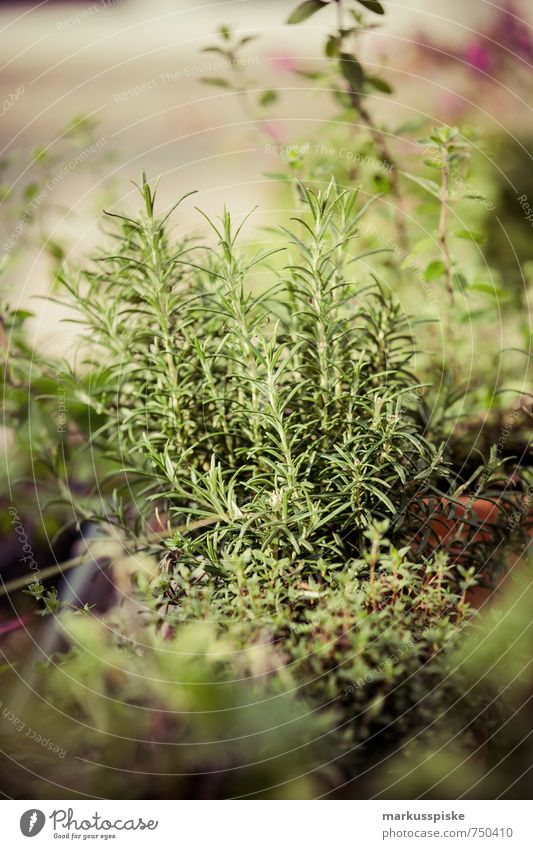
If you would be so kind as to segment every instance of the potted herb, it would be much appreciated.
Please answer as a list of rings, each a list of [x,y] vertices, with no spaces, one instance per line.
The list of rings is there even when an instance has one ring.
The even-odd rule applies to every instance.
[[[471,591],[498,578],[502,551],[527,521],[530,509],[527,470],[512,485],[497,448],[474,468],[465,470],[455,431],[447,429],[459,401],[471,402],[460,386],[461,352],[455,322],[457,292],[465,281],[449,235],[450,175],[466,159],[464,138],[453,128],[434,130],[427,141],[440,183],[400,170],[384,132],[373,119],[366,99],[372,91],[388,92],[382,78],[368,73],[348,46],[364,29],[358,6],[381,15],[381,3],[304,2],[289,19],[296,24],[331,5],[339,15],[324,50],[343,82],[336,101],[354,118],[362,120],[379,161],[393,169],[380,185],[391,201],[381,223],[396,235],[379,245],[380,230],[362,232],[375,207],[345,179],[295,179],[295,161],[288,164],[297,213],[268,250],[241,245],[242,219],[237,224],[228,211],[211,221],[204,245],[171,235],[172,224],[186,198],[159,212],[155,190],[143,174],[141,214],[112,214],[110,241],[85,269],[61,267],[61,294],[80,333],[76,363],[60,364],[22,349],[16,363],[24,388],[46,385],[60,365],[66,400],[74,412],[60,463],[44,466],[58,499],[72,511],[73,521],[103,528],[81,556],[64,564],[67,574],[81,562],[108,578],[112,604],[104,614],[33,580],[27,590],[41,603],[54,632],[44,671],[31,682],[46,704],[41,717],[53,739],[59,714],[70,754],[61,767],[61,780],[71,793],[110,793],[139,795],[312,795],[340,788],[358,772],[375,768],[453,709],[464,690],[464,679],[449,672],[459,646],[477,629]],[[413,186],[437,200],[438,257],[427,258],[422,277],[446,301],[443,323],[458,351],[451,363],[439,362],[440,395],[432,404],[432,366],[419,362],[418,330],[394,290],[405,282],[406,204]],[[97,455],[94,489],[73,486],[74,470]],[[489,712],[482,692],[476,694],[472,733],[481,734]],[[49,789],[58,764],[44,758],[38,789]],[[49,391],[32,393],[44,416],[57,401]],[[238,46],[224,27],[221,48],[235,64]],[[21,752],[16,729],[3,727],[7,751]],[[239,76],[235,89],[249,107],[247,87]],[[243,737],[257,738],[257,755],[241,742]],[[21,792],[21,774],[12,774],[14,792]],[[122,770],[134,776],[126,789]],[[277,99],[263,96],[261,109]]]

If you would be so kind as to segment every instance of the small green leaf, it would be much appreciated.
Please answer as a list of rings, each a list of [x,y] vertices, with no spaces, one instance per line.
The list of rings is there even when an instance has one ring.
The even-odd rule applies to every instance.
[[[441,276],[445,273],[445,266],[443,261],[440,260],[436,260],[429,263],[425,270],[424,275],[425,282],[429,282]]]
[[[416,255],[422,254],[422,253],[433,248],[435,243],[434,239],[430,237],[424,237],[417,241],[412,247],[411,252]]]
[[[360,4],[370,11],[375,12],[373,13],[381,15],[385,14],[385,10],[382,4],[376,0],[357,0]]]
[[[337,37],[333,35],[330,35],[327,40],[325,47],[325,53],[326,57],[331,58],[336,58],[338,54],[338,50],[339,42]]]
[[[318,11],[325,7],[328,3],[323,0],[306,0],[296,8],[289,17],[287,21],[288,24],[297,24],[302,22],[307,19]]]
[[[317,71],[297,69],[293,72],[306,79],[313,80],[318,80],[324,76],[321,72]]]
[[[480,233],[466,229],[462,229],[455,232],[455,236],[462,239],[472,241],[478,244],[483,244],[485,241],[485,236]]]
[[[48,158],[48,154],[47,150],[43,147],[37,147],[33,153],[33,161],[36,162],[41,161]]]
[[[205,84],[222,88],[231,88],[230,83],[223,78],[207,77],[202,77],[201,82]]]
[[[364,74],[362,66],[359,62],[353,55],[345,53],[340,53],[340,67],[341,73],[355,91],[360,91],[364,81]]]
[[[439,185],[435,182],[418,176],[407,172],[401,172],[404,176],[411,180],[419,185],[435,197],[440,200],[440,189]]]
[[[263,107],[269,106],[274,103],[278,100],[278,95],[276,91],[270,89],[264,91],[259,98],[259,105]]]
[[[454,283],[458,288],[464,289],[468,287],[468,282],[465,276],[461,273],[455,272],[452,277]]]
[[[201,52],[214,53],[221,55],[226,58],[228,58],[228,52],[225,50],[217,46],[210,46],[203,48]]]
[[[56,241],[50,239],[46,241],[45,248],[51,256],[58,261],[63,261],[65,257],[65,252],[63,247]]]
[[[34,317],[35,313],[24,309],[16,309],[12,311],[11,315],[19,319],[24,319]]]
[[[393,89],[386,81],[379,77],[373,76],[366,76],[366,82],[370,84],[373,88],[384,93],[391,94],[393,93]]]
[[[509,292],[493,283],[489,282],[478,281],[470,286],[470,290],[477,291],[487,295],[497,301],[502,300],[509,300]]]

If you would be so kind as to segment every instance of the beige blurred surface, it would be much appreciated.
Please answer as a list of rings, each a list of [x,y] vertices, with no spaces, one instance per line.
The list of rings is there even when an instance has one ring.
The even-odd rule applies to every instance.
[[[134,204],[135,191],[131,184],[143,167],[151,178],[161,175],[160,203],[168,205],[180,194],[197,189],[196,204],[214,215],[226,204],[239,216],[260,205],[254,219],[256,227],[269,221],[279,197],[272,180],[264,175],[279,165],[268,147],[275,139],[284,144],[314,138],[327,112],[309,83],[286,73],[286,64],[316,58],[330,10],[319,13],[302,27],[287,28],[283,22],[295,3],[251,0],[188,3],[180,0],[135,0],[119,3],[106,0],[82,4],[3,5],[0,10],[2,41],[2,89],[4,98],[23,85],[23,93],[0,118],[0,144],[3,151],[30,151],[40,144],[52,151],[61,146],[60,132],[72,115],[83,113],[98,120],[102,150],[116,154],[114,160],[88,178],[74,168],[57,190],[66,211],[57,224],[58,232],[69,231],[75,247],[86,248],[97,240],[101,218],[98,206],[102,185],[115,176],[118,189],[117,208]],[[482,0],[466,3],[462,0],[414,0],[388,4],[385,27],[370,34],[364,48],[367,62],[391,64],[391,75],[422,32],[457,46],[471,39],[494,13],[495,5]],[[251,88],[282,87],[284,96],[274,118],[257,125],[243,112],[232,93],[200,84],[201,75],[219,75],[216,56],[201,52],[220,23],[229,23],[238,33],[262,36],[244,49]],[[397,74],[396,94],[390,99],[376,96],[372,105],[376,112],[401,120],[422,112],[439,121],[445,114],[455,90],[435,69],[415,69]],[[41,256],[28,256],[17,271],[17,287],[21,302],[47,288],[47,265]],[[53,343],[58,312],[50,306],[41,307],[36,335]],[[182,231],[195,230],[202,222],[189,203],[178,224]],[[498,125],[499,110],[487,115],[474,103],[480,118]],[[27,177],[22,169],[14,180],[21,185]]]
[[[45,4],[35,8],[2,6],[0,17],[3,50],[2,88],[5,94],[24,84],[24,94],[2,118],[1,139],[2,148],[48,143],[53,144],[60,129],[71,115],[82,112],[97,117],[106,143],[121,152],[118,170],[121,178],[136,177],[142,165],[148,172],[169,175],[163,186],[169,191],[198,189],[208,210],[218,207],[221,195],[228,204],[261,201],[261,151],[264,141],[238,107],[231,94],[199,84],[202,73],[217,75],[216,56],[200,52],[217,26],[226,21],[238,31],[260,34],[262,39],[246,48],[250,76],[259,89],[275,82],[288,89],[278,122],[281,141],[300,139],[322,116],[304,96],[289,89],[305,84],[281,74],[274,57],[314,57],[329,16],[329,9],[314,17],[303,27],[286,28],[282,23],[295,3],[240,0],[194,4],[171,0],[117,2],[98,0],[84,4]],[[372,56],[401,54],[421,32],[433,33],[456,44],[471,37],[493,11],[493,5],[482,0],[466,3],[455,0],[443,4],[437,0],[412,0],[408,3],[387,3],[386,28],[371,35],[365,50]],[[400,109],[413,80],[405,79],[391,108]],[[439,117],[439,99],[445,95],[437,90],[434,102],[435,118]]]

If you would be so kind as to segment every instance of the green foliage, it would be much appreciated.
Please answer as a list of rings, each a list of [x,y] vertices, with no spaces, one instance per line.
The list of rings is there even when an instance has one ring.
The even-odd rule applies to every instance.
[[[412,563],[407,548],[397,549],[385,537],[387,524],[373,525],[366,534],[368,548],[362,557],[348,562],[342,571],[331,572],[326,562],[318,559],[312,571],[254,549],[225,562],[226,579],[215,581],[201,566],[171,565],[170,557],[157,577],[136,570],[137,593],[143,600],[142,618],[131,624],[128,604],[116,609],[106,625],[88,616],[62,615],[61,627],[74,649],[44,664],[33,686],[46,701],[18,706],[19,687],[10,688],[16,716],[68,751],[64,760],[47,752],[34,752],[17,729],[5,723],[0,730],[2,746],[23,766],[38,759],[39,769],[30,782],[31,793],[41,798],[54,794],[54,782],[63,784],[68,796],[91,793],[116,797],[239,796],[307,798],[330,789],[375,763],[409,737],[423,732],[437,714],[459,699],[461,681],[447,682],[448,657],[471,630],[470,611],[462,596],[450,590],[449,565],[443,555],[423,565]],[[8,783],[12,793],[28,787],[27,774],[11,769]],[[122,779],[125,768],[130,776],[126,787]]]
[[[477,741],[489,721],[496,684],[490,664],[496,649],[486,633],[481,641],[466,599],[479,582],[492,579],[493,531],[478,533],[474,512],[457,501],[465,495],[498,497],[510,484],[497,448],[465,472],[457,438],[448,439],[459,409],[471,413],[460,379],[464,359],[461,339],[456,290],[498,295],[498,287],[477,279],[467,258],[484,243],[483,224],[467,218],[464,226],[449,226],[455,203],[484,196],[464,181],[472,147],[458,128],[435,127],[424,140],[423,169],[401,170],[389,145],[389,133],[375,123],[369,110],[373,93],[390,94],[393,88],[359,61],[358,41],[367,25],[360,8],[381,16],[385,8],[373,0],[306,1],[288,19],[297,25],[329,5],[336,21],[323,42],[328,70],[298,70],[305,80],[333,91],[340,115],[331,155],[306,146],[286,152],[287,180],[294,183],[296,217],[276,233],[282,252],[241,247],[241,229],[228,211],[210,225],[208,245],[170,236],[171,210],[158,214],[155,189],[142,177],[143,212],[137,217],[114,216],[111,242],[85,271],[64,268],[64,247],[48,243],[81,340],[75,366],[36,356],[25,334],[26,312],[3,309],[0,339],[8,416],[20,442],[30,446],[53,497],[72,508],[76,520],[100,520],[107,529],[102,545],[121,545],[104,559],[119,576],[127,553],[132,586],[100,624],[88,604],[77,607],[37,579],[26,590],[62,628],[73,648],[41,669],[38,688],[50,706],[38,721],[67,741],[70,754],[65,763],[43,757],[44,782],[31,785],[36,796],[54,795],[58,780],[78,795],[315,796],[400,750],[392,765],[395,778],[415,759],[418,781],[431,781],[423,766],[432,741],[447,748],[439,786],[446,788],[446,768],[459,769],[464,749]],[[417,292],[414,275],[431,301],[442,294],[448,299],[442,324],[453,356],[421,373],[412,322],[393,293]],[[227,60],[228,75],[203,82],[236,93],[248,117],[262,126],[265,110],[279,101],[278,92],[247,80],[242,53],[251,40],[221,26],[217,43],[205,48]],[[350,188],[361,176],[387,198],[377,214]],[[36,762],[16,729],[3,726],[7,749],[25,766]],[[507,498],[514,510],[504,535],[529,521],[530,495],[518,502],[518,488]],[[412,248],[403,208],[406,193],[425,234]],[[452,527],[444,553],[435,553],[434,517]],[[69,428],[57,438],[58,375]],[[95,127],[78,119],[69,131],[86,145]],[[40,188],[35,180],[24,187],[23,202],[30,207]],[[11,776],[14,793],[27,786],[23,771]],[[38,167],[50,167],[44,148],[33,156]],[[364,234],[365,215],[376,215],[377,224]],[[141,551],[154,568],[137,568]],[[87,492],[88,467],[95,475],[93,492]],[[474,680],[476,663],[484,671],[482,686]],[[512,737],[499,748],[503,758],[515,741]],[[465,640],[475,664],[459,651]],[[483,380],[483,401],[495,395]],[[396,234],[386,234],[392,209]],[[123,769],[135,776],[124,790]]]
[[[303,696],[313,710],[331,711],[330,726],[339,729],[330,744],[343,760],[341,775],[368,757],[367,744],[377,753],[428,721],[437,704],[454,695],[446,683],[446,653],[470,621],[465,594],[477,582],[472,570],[449,566],[443,555],[412,562],[412,519],[423,519],[429,498],[449,476],[441,452],[426,439],[416,417],[418,383],[410,368],[414,350],[408,319],[375,276],[361,273],[356,235],[366,206],[359,207],[357,192],[339,191],[333,182],[319,194],[301,185],[301,213],[282,234],[287,245],[285,266],[278,268],[270,250],[253,253],[238,248],[240,230],[227,211],[211,226],[218,244],[207,248],[168,237],[167,226],[174,207],[162,217],[156,214],[155,192],[143,177],[144,214],[136,219],[117,216],[116,245],[82,275],[64,275],[63,281],[76,306],[76,321],[81,323],[82,383],[73,371],[71,393],[104,423],[90,439],[128,483],[101,500],[101,520],[123,528],[126,549],[153,553],[160,565],[155,574],[136,573],[134,594],[144,605],[143,633],[164,636],[179,647],[189,632],[183,623],[212,621],[210,640],[228,640],[241,660],[230,669],[233,677],[256,675],[257,651],[270,686]],[[84,675],[100,675],[84,652],[70,655],[65,664],[77,672],[69,710],[84,717],[90,706],[82,699]],[[101,734],[132,720],[106,713],[100,705],[92,720]],[[54,612],[62,610],[56,595],[37,584],[30,591]],[[259,267],[266,267],[272,281],[260,293],[248,284]],[[184,732],[194,741],[199,728],[194,724]],[[54,675],[51,686],[57,700],[61,685]],[[182,733],[173,723],[162,734]],[[143,648],[141,665],[152,662]],[[157,516],[161,532],[151,532]],[[91,659],[104,650],[91,648]]]
[[[411,562],[409,547],[398,549],[385,538],[388,522],[373,525],[364,535],[368,547],[360,558],[347,561],[341,570],[332,571],[325,559],[318,559],[310,571],[302,561],[294,565],[287,559],[275,559],[258,550],[246,550],[240,557],[225,561],[226,579],[213,583],[204,571],[181,564],[160,583],[159,594],[152,585],[154,613],[166,626],[177,627],[182,621],[203,620],[216,615],[220,633],[230,633],[236,644],[281,646],[292,674],[307,698],[320,707],[334,708],[339,727],[343,729],[343,744],[358,745],[384,730],[381,744],[427,722],[437,701],[446,700],[446,688],[440,687],[446,653],[469,627],[470,610],[463,597],[471,576],[460,578],[457,592],[450,588],[453,582],[446,556],[439,555],[422,565]]]
[[[229,637],[218,637],[209,622],[185,625],[171,642],[164,639],[150,627],[145,627],[139,638],[93,619],[69,614],[62,618],[62,629],[76,647],[67,655],[45,662],[33,681],[39,696],[28,702],[14,675],[2,674],[3,716],[0,725],[0,739],[3,789],[18,797],[57,798],[58,786],[68,799],[92,796],[111,798],[230,798],[240,796],[266,798],[313,798],[325,786],[316,771],[329,758],[325,750],[328,713],[317,714],[305,699],[296,697],[289,672],[278,677],[266,674],[271,664],[282,665],[281,652],[257,645],[238,650]]]
[[[283,230],[290,262],[281,272],[271,269],[272,285],[259,295],[246,287],[252,272],[269,259],[271,251],[248,255],[237,248],[238,231],[227,211],[213,228],[219,247],[207,250],[170,242],[165,231],[169,214],[159,219],[154,212],[154,193],[144,182],[145,216],[138,220],[124,219],[115,250],[82,278],[66,284],[76,301],[93,350],[86,364],[90,408],[108,421],[94,438],[138,486],[137,507],[148,522],[156,506],[166,517],[171,549],[185,562],[202,562],[217,575],[225,573],[223,563],[249,547],[309,568],[322,557],[333,570],[361,551],[364,533],[373,521],[389,518],[399,539],[407,512],[417,508],[447,473],[440,450],[427,441],[415,421],[417,381],[409,369],[414,350],[407,317],[379,281],[357,273],[355,242],[363,209],[356,207],[357,193],[338,191],[334,185],[317,194],[302,186],[303,209],[292,230]],[[201,519],[206,527],[189,533],[188,523]]]
[[[479,627],[464,636],[449,656],[450,681],[461,695],[450,710],[443,704],[425,731],[418,735],[393,758],[388,768],[385,794],[390,798],[417,798],[420,794],[433,799],[467,798],[480,799],[529,799],[531,762],[531,693],[533,685],[531,655],[532,608],[529,576],[531,568],[531,558],[515,563],[515,574],[504,598],[494,599]],[[371,794],[383,792],[383,775],[376,774],[365,790]]]
[[[287,24],[298,24],[308,19],[308,18],[328,5],[328,2],[323,0],[305,0],[292,13],[287,20]]]

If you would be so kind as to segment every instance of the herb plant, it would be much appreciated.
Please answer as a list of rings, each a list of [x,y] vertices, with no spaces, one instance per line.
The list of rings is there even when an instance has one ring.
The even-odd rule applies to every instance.
[[[155,187],[142,175],[140,215],[110,214],[108,244],[85,269],[68,267],[60,254],[59,299],[71,309],[79,342],[73,363],[35,355],[24,334],[25,313],[2,311],[12,345],[1,335],[6,396],[14,427],[22,423],[25,394],[34,431],[29,434],[46,489],[79,530],[101,524],[101,533],[67,569],[88,561],[108,575],[112,607],[100,622],[90,606],[34,578],[26,588],[69,642],[67,652],[51,651],[36,687],[48,706],[41,719],[57,737],[58,717],[76,764],[61,764],[60,779],[73,794],[123,794],[122,769],[132,769],[135,795],[310,795],[329,792],[371,768],[381,777],[394,750],[393,769],[403,769],[403,751],[424,757],[426,740],[455,728],[454,709],[468,717],[468,734],[477,740],[493,719],[483,687],[476,687],[467,708],[462,694],[472,672],[450,672],[464,641],[473,646],[477,630],[470,590],[495,577],[494,548],[503,564],[501,546],[529,516],[529,492],[518,502],[519,485],[508,495],[507,468],[497,446],[471,469],[449,430],[468,394],[460,382],[462,347],[456,319],[458,296],[469,284],[454,237],[477,247],[483,239],[472,226],[452,231],[458,182],[471,152],[464,136],[456,128],[435,127],[424,141],[425,167],[439,171],[438,181],[401,168],[386,131],[371,115],[370,95],[391,93],[389,83],[362,65],[355,52],[366,22],[361,9],[381,17],[385,8],[373,0],[305,1],[288,18],[292,26],[329,7],[337,12],[324,46],[329,70],[306,74],[331,89],[351,134],[363,127],[367,137],[360,147],[386,169],[374,186],[392,199],[386,214],[364,230],[377,198],[353,187],[355,171],[333,178],[325,168],[295,182],[295,216],[277,231],[270,250],[243,245],[243,221],[226,211],[215,222],[204,216],[206,242],[173,236],[173,220],[192,204],[188,196],[159,213]],[[434,368],[419,352],[419,321],[404,310],[397,294],[414,272],[446,302],[442,324],[458,354]],[[266,89],[253,101],[239,56],[249,40],[222,28],[219,44],[207,47],[227,59],[231,76],[205,81],[236,93],[249,117],[259,122],[278,94]],[[432,237],[415,246],[421,267],[412,260],[408,207],[432,218]],[[503,522],[479,531],[474,499],[492,499],[500,506]],[[58,441],[53,418],[58,373],[70,423]],[[51,794],[57,765],[43,756],[43,783],[35,783],[36,795]],[[12,727],[0,731],[24,769],[28,755]],[[307,175],[297,155],[289,163],[290,177]],[[450,529],[442,552],[435,521]],[[505,522],[506,497],[518,518]],[[395,234],[386,235],[391,209]],[[246,737],[258,744],[254,760]],[[22,778],[13,774],[14,793]]]
[[[271,251],[248,255],[237,247],[238,230],[227,211],[219,223],[211,223],[219,246],[203,250],[182,242],[172,245],[165,230],[169,217],[154,214],[155,194],[144,181],[145,215],[140,219],[122,219],[115,250],[75,283],[66,279],[91,340],[90,407],[108,422],[93,438],[121,463],[140,495],[137,501],[140,518],[147,526],[155,509],[163,516],[168,548],[177,562],[200,563],[222,579],[225,563],[250,548],[307,570],[321,563],[329,572],[361,552],[365,532],[374,520],[389,519],[392,532],[402,540],[402,523],[447,474],[441,450],[426,440],[415,420],[417,381],[410,369],[414,348],[408,319],[379,280],[358,271],[357,227],[363,211],[357,208],[357,192],[337,190],[333,184],[318,194],[302,186],[306,210],[284,234],[289,261],[281,271],[271,270],[272,284],[258,295],[246,288],[251,272],[271,258]]]

